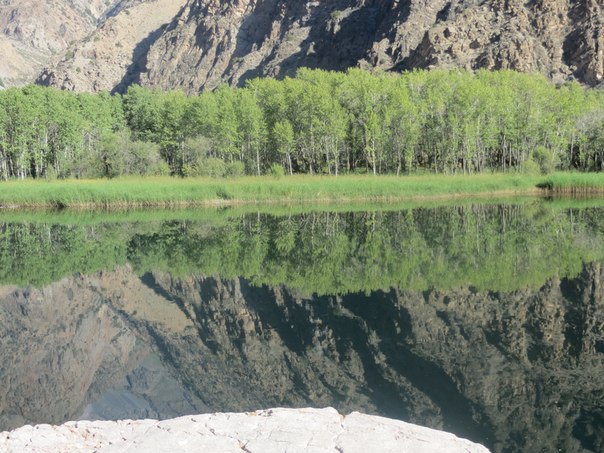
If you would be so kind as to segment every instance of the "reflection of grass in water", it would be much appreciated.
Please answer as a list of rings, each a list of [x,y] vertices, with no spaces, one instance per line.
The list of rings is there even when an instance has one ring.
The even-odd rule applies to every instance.
[[[579,209],[604,207],[604,197],[560,197],[547,199],[533,197],[482,197],[478,196],[458,199],[421,200],[394,202],[369,202],[325,203],[315,204],[311,203],[289,204],[248,204],[232,206],[195,208],[151,209],[72,210],[68,209],[56,210],[25,209],[13,210],[0,210],[0,222],[7,223],[23,222],[68,225],[90,225],[114,223],[153,223],[169,221],[196,221],[220,224],[227,220],[251,214],[263,214],[279,217],[298,215],[310,212],[352,213],[357,212],[390,212],[421,208],[435,208],[500,205],[546,206],[550,209]]]
[[[565,202],[542,202],[532,198],[513,204],[492,206],[475,204],[440,207],[432,206],[394,211],[359,211],[349,208],[340,212],[278,212],[278,216],[246,211],[242,208],[232,210],[162,211],[167,217],[159,219],[146,212],[111,214],[109,219],[78,212],[55,223],[40,219],[36,222],[0,224],[0,281],[6,283],[43,285],[75,272],[88,273],[131,262],[139,274],[154,270],[163,270],[179,276],[195,273],[221,276],[225,278],[246,277],[256,284],[284,285],[309,293],[329,294],[397,287],[404,289],[451,288],[470,285],[487,290],[511,290],[542,285],[551,275],[576,276],[584,263],[604,258],[602,209],[566,209]],[[51,214],[51,221],[70,213]]]
[[[201,179],[151,178],[121,178],[113,180],[19,181],[4,182],[0,186],[0,205],[22,207],[50,207],[54,208],[75,207],[93,208],[129,206],[148,207],[156,206],[166,207],[190,204],[222,204],[313,201],[318,202],[361,200],[402,200],[415,198],[447,197],[473,195],[488,193],[523,194],[537,192],[536,185],[544,179],[537,176],[513,174],[484,174],[468,176],[457,175],[387,176],[342,176],[338,177],[302,176],[285,177],[277,179],[272,177],[246,177],[234,179]],[[590,177],[590,182],[598,179]]]

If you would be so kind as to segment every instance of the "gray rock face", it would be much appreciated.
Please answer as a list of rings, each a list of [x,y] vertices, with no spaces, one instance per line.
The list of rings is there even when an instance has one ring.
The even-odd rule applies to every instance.
[[[92,40],[95,44],[78,47],[74,55],[47,69],[40,82],[77,90],[89,90],[113,88],[125,89],[131,82],[164,89],[180,87],[189,93],[215,87],[222,82],[240,85],[250,78],[261,76],[281,77],[294,74],[299,67],[341,70],[355,66],[393,70],[419,68],[514,69],[520,71],[542,73],[558,83],[573,77],[590,86],[604,82],[604,12],[602,3],[595,0],[555,0],[527,2],[519,0],[434,0],[340,0],[318,1],[278,0],[241,0],[226,2],[214,0],[180,0],[181,11],[169,10],[158,0],[149,0],[160,16],[165,15],[168,25],[136,34],[137,24],[146,24],[144,8],[132,8],[123,12],[136,16],[130,41],[139,44],[125,52],[115,47],[117,33],[97,32]],[[116,52],[107,72],[104,64],[111,59],[104,54],[111,49]],[[87,66],[81,65],[86,61],[94,70],[92,81]]]
[[[134,81],[132,74],[137,74],[144,67],[149,47],[175,17],[185,3],[185,0],[123,0],[109,13],[87,39],[75,42],[66,55],[52,64],[39,75],[37,83],[78,91],[110,91],[118,87],[125,87]]]
[[[52,453],[75,451],[83,453],[166,452],[243,452],[257,453],[298,452],[313,453],[400,452],[429,453],[441,452],[456,453],[488,453],[487,448],[447,433],[384,418],[354,413],[344,417],[333,409],[273,409],[246,414],[213,414],[179,418],[160,422],[151,420],[112,422],[73,422],[57,427],[46,425],[32,427],[27,426],[14,431],[0,433],[0,450],[9,453],[25,452]]]
[[[526,289],[508,293],[478,292],[471,288],[420,293],[400,290],[317,298],[306,297],[282,287],[252,287],[244,280],[223,280],[210,277],[175,279],[168,274],[154,274],[155,285],[175,300],[195,323],[202,345],[189,347],[199,351],[206,348],[201,364],[168,339],[166,353],[177,369],[187,370],[186,375],[211,408],[228,401],[236,411],[286,402],[292,406],[336,404],[343,413],[360,407],[367,413],[378,413],[462,435],[486,443],[496,451],[600,451],[603,445],[604,363],[604,269],[597,263],[585,267],[584,274],[573,280],[552,279],[537,290]],[[194,379],[196,375],[206,375],[204,383]],[[223,373],[225,362],[230,370],[228,376]]]
[[[5,0],[0,3],[0,53],[2,57],[0,63],[0,85],[9,85],[31,83],[44,65],[48,63],[53,55],[60,54],[67,50],[72,43],[83,39],[96,28],[98,21],[120,0]]]

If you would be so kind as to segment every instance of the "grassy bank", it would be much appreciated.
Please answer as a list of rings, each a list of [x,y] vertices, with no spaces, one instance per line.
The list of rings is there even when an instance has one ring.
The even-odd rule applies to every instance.
[[[465,176],[432,175],[399,177],[389,176],[357,176],[325,177],[299,176],[278,178],[266,177],[250,177],[227,179],[130,178],[107,180],[23,181],[12,181],[0,183],[0,206],[4,208],[103,208],[211,206],[263,203],[333,203],[358,201],[375,202],[389,202],[411,200],[426,200],[489,196],[524,195],[558,192],[604,192],[604,174],[562,173],[544,177],[527,175],[504,174]]]
[[[564,172],[560,172],[545,177],[536,185],[540,188],[553,193],[568,194],[591,194],[604,193],[604,173],[586,173]]]

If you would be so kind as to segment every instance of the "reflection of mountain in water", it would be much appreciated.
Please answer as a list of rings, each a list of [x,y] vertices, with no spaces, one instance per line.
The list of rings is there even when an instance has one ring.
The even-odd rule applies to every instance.
[[[57,422],[83,414],[118,416],[115,403],[127,414],[161,416],[208,410],[247,410],[273,406],[334,406],[344,411],[355,409],[403,418],[410,421],[456,432],[499,450],[550,451],[603,451],[604,439],[604,270],[599,262],[587,265],[576,279],[549,279],[540,289],[491,292],[465,287],[443,291],[387,290],[337,296],[305,297],[283,286],[251,286],[246,279],[224,279],[193,274],[178,278],[166,272],[148,273],[139,278],[128,268],[65,279],[39,290],[7,289],[0,293],[0,407],[3,427],[24,422]]]

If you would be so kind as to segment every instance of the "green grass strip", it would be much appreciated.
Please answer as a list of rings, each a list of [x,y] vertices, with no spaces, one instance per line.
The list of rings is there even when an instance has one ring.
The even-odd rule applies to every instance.
[[[300,203],[383,202],[413,200],[427,200],[487,196],[514,196],[556,192],[597,193],[604,192],[604,173],[558,173],[546,177],[515,174],[485,174],[469,176],[454,175],[396,176],[351,176],[329,177],[324,176],[262,177],[247,177],[232,179],[191,178],[187,179],[167,178],[123,178],[108,180],[18,181],[0,182],[0,208],[104,208],[212,206],[228,206],[244,204],[281,203],[285,204]]]

